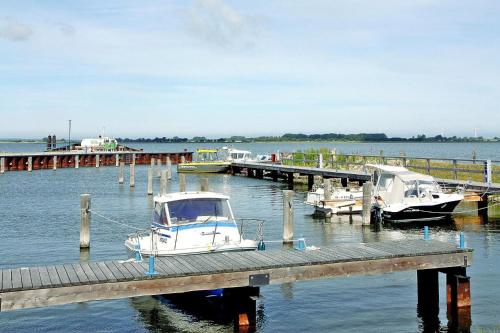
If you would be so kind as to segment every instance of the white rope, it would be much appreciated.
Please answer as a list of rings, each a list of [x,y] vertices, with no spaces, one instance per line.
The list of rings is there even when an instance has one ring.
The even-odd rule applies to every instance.
[[[140,231],[145,230],[144,228],[138,228],[127,224],[110,218],[105,216],[98,212],[94,210],[89,209],[88,211],[89,211],[102,218],[108,221],[125,227]]]

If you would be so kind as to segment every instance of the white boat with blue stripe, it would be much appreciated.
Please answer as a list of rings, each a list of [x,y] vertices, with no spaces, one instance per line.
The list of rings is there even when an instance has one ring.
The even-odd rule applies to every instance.
[[[202,253],[253,250],[257,249],[258,243],[262,238],[262,221],[254,219],[246,219],[236,220],[231,209],[228,196],[212,192],[181,192],[154,196],[153,222],[150,230],[129,235],[124,245],[132,252],[139,252],[143,256],[165,256]],[[243,232],[248,222],[258,222],[255,240],[243,239]]]

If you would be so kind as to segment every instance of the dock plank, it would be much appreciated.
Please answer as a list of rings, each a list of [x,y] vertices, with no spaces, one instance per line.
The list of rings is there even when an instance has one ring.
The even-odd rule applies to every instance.
[[[39,267],[30,267],[29,269],[32,282],[32,287],[35,289],[41,288],[42,286],[40,275],[38,268]]]
[[[12,289],[10,290],[17,290],[22,289],[22,284],[21,273],[20,268],[16,268],[11,270],[12,285]]]
[[[12,282],[11,269],[3,269],[2,272],[2,290],[10,290],[12,287]]]
[[[99,282],[99,280],[96,275],[92,270],[88,262],[82,262],[80,265],[88,279],[89,282],[91,283],[95,283]]]
[[[118,280],[116,278],[110,269],[108,268],[104,262],[96,262],[97,265],[101,270],[105,276],[107,281],[114,282]]]
[[[71,284],[71,282],[67,273],[63,265],[56,265],[55,268],[57,272],[62,286],[70,286]]]
[[[20,269],[21,271],[21,277],[22,285],[22,289],[26,290],[34,288],[33,287],[33,285],[29,268],[25,267],[24,267]]]
[[[123,263],[118,262],[116,261],[110,262],[115,265],[115,266],[120,272],[124,277],[126,280],[130,280],[134,278],[134,275],[125,267],[124,267]]]
[[[47,269],[50,281],[52,286],[56,286],[61,285],[61,281],[58,274],[56,269],[55,266],[51,265],[52,266],[47,266]]]
[[[78,278],[80,282],[80,283],[85,284],[89,283],[90,281],[82,267],[81,264],[72,264],[72,268],[73,267]]]
[[[89,262],[88,264],[90,268],[97,278],[99,282],[103,282],[108,281],[108,279],[105,274],[101,271],[100,267],[94,262]]]
[[[63,266],[69,279],[71,285],[80,285],[81,283],[79,279],[73,266],[68,264],[64,264]]]
[[[38,268],[40,276],[42,286],[45,287],[50,287],[52,286],[47,267],[42,266]]]
[[[125,276],[124,275],[116,266],[113,262],[109,261],[105,262],[104,263],[113,274],[116,280],[118,281],[122,281],[126,280]]]
[[[162,264],[168,268],[169,275],[170,273],[171,275],[173,271],[173,275],[179,275],[183,274],[183,272],[182,268],[178,267],[178,263],[175,261],[170,258],[172,257],[160,257],[162,258],[158,258],[158,259]]]

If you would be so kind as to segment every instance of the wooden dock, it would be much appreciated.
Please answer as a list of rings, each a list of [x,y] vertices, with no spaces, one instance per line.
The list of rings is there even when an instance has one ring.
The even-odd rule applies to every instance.
[[[464,277],[466,267],[472,264],[472,250],[459,248],[453,244],[430,240],[406,240],[404,241],[353,244],[344,244],[312,251],[283,250],[217,253],[156,258],[155,268],[157,275],[149,276],[144,273],[148,271],[148,262],[123,262],[119,261],[87,262],[20,268],[5,268],[0,271],[0,311],[39,307],[98,300],[106,300],[147,295],[172,294],[221,288],[257,287],[288,282],[366,274],[376,274],[412,270],[418,270],[419,288],[426,288],[424,298],[436,291],[437,275],[439,271],[451,276],[459,273]],[[419,304],[429,302],[420,299]],[[458,297],[462,299],[463,295],[459,293]]]
[[[163,152],[153,153],[138,151],[99,151],[95,152],[75,151],[51,151],[49,152],[17,153],[0,153],[0,174],[9,171],[29,171],[43,169],[74,168],[85,167],[118,166],[121,161],[127,164],[140,164],[138,165],[150,164],[152,159],[161,160],[165,164],[169,158],[172,164],[177,164],[183,156],[186,161],[191,161],[194,153],[188,151],[180,152]]]

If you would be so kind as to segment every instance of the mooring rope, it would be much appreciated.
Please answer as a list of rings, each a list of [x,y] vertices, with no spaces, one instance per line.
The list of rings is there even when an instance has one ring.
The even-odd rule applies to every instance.
[[[103,219],[116,224],[129,228],[140,231],[146,230],[143,228],[138,228],[134,226],[129,225],[125,223],[112,219],[94,210],[89,209],[88,211],[102,218]]]

